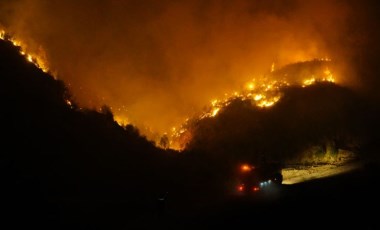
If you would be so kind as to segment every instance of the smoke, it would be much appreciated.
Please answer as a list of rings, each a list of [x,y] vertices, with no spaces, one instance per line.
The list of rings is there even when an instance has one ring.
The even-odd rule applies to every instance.
[[[153,132],[164,133],[180,123],[207,104],[214,98],[235,90],[247,81],[269,71],[272,64],[281,66],[294,62],[326,57],[336,60],[346,69],[345,74],[337,78],[341,82],[356,84],[351,69],[347,70],[358,53],[357,49],[366,46],[365,36],[351,25],[359,27],[366,23],[364,13],[356,12],[358,3],[347,1],[255,0],[224,1],[210,0],[178,1],[130,0],[121,1],[113,0],[83,0],[79,1],[63,0],[7,0],[0,4],[0,24],[25,42],[29,49],[39,51],[43,50],[52,71],[69,86],[76,102],[85,107],[98,108],[105,104],[110,106],[116,117],[121,117],[141,127],[149,127]],[[353,15],[360,16],[360,20],[352,18]]]

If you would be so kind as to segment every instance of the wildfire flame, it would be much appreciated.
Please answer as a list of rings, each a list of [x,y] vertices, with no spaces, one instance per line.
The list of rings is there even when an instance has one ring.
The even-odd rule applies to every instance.
[[[271,72],[274,72],[275,70],[275,63],[273,63],[271,67]]]
[[[253,106],[256,106],[260,108],[266,108],[271,107],[277,103],[282,97],[281,89],[291,85],[288,81],[285,80],[286,76],[282,76],[282,79],[277,77],[273,77],[259,76],[261,77],[254,78],[245,84],[243,90],[225,93],[223,98],[215,99],[211,100],[209,107],[194,120],[199,121],[208,118],[213,118],[217,116],[235,99],[246,100],[250,100]],[[24,56],[27,61],[34,64],[38,68],[44,72],[49,74],[55,78],[57,77],[50,73],[47,63],[43,55],[39,55],[28,50],[26,44],[5,32],[4,30],[0,30],[0,39],[2,40],[11,42],[14,46],[18,47],[21,55]],[[170,148],[178,150],[184,150],[185,144],[191,140],[191,134],[188,129],[190,120],[188,117],[180,127],[173,127],[169,136],[169,140]],[[335,83],[335,79],[331,70],[327,66],[322,72],[322,76],[315,76],[313,75],[308,78],[306,78],[300,83],[293,84],[294,86],[298,84],[303,87],[309,86],[318,82],[330,82]],[[121,116],[115,116],[114,119],[121,125],[125,125],[130,123],[128,118]],[[276,74],[275,63],[272,63],[270,70],[270,74]],[[327,58],[320,59],[314,59],[323,62],[330,62],[331,60]],[[66,104],[73,109],[73,104],[70,100],[66,100]]]
[[[26,45],[20,40],[10,35],[3,30],[0,30],[0,39],[4,41],[7,41],[11,42],[14,46],[18,47],[20,51],[19,51],[22,56],[24,56],[27,61],[34,64],[37,68],[41,69],[43,72],[48,73],[49,71],[48,64],[47,66],[47,61],[42,56],[35,53],[29,53],[27,49],[26,50]]]
[[[5,39],[5,31],[1,30],[0,33],[0,39],[3,40]]]
[[[292,85],[284,79],[280,80],[271,80],[262,75],[261,77],[255,78],[245,84],[244,90],[231,93],[226,93],[224,98],[220,99],[213,99],[210,104],[209,109],[202,113],[194,120],[199,121],[203,119],[216,117],[226,107],[235,99],[246,100],[250,100],[253,105],[262,108],[266,108],[271,107],[277,103],[281,99],[282,95],[281,90],[285,87]],[[187,143],[176,143],[175,139],[180,141],[179,142],[189,141],[191,138],[188,128],[189,124],[188,123],[189,119],[187,119],[185,123],[179,128],[173,128],[171,137],[173,145],[171,147],[178,150],[183,150],[186,144]],[[318,82],[328,82],[335,83],[335,79],[330,69],[327,67],[322,71],[322,75],[316,76],[312,76],[303,80],[298,84],[302,87],[307,87]],[[331,60],[327,58],[323,58],[321,59],[314,59],[315,61],[324,62],[330,62]],[[275,73],[274,62],[271,67],[271,74]],[[186,138],[182,139],[180,138],[186,133]],[[297,83],[292,84],[297,86]]]
[[[13,36],[9,35],[5,30],[0,30],[0,38],[1,40],[11,42],[13,45],[19,49],[19,53],[23,56],[24,56],[27,61],[35,65],[37,68],[46,73],[48,73],[55,79],[57,79],[49,70],[47,62],[43,55],[39,55],[35,53],[29,52],[28,51],[26,47],[28,47],[20,40],[19,40]],[[66,99],[65,101],[67,105],[71,108],[74,108],[73,104],[70,100]]]

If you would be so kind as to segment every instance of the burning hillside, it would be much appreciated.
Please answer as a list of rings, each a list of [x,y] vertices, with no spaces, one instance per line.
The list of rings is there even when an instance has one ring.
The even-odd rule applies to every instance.
[[[284,3],[272,1],[243,1],[227,3],[197,1],[174,3],[167,1],[158,3],[150,0],[139,3],[132,1],[95,3],[91,2],[52,1],[22,0],[12,3],[8,2],[0,5],[0,10],[5,13],[0,17],[1,28],[0,39],[12,42],[27,60],[43,71],[63,80],[69,88],[79,108],[94,108],[99,111],[106,104],[121,127],[132,124],[138,127],[140,132],[161,147],[182,150],[197,143],[200,127],[214,119],[217,124],[221,116],[240,103],[261,114],[274,112],[289,92],[310,92],[309,88],[330,87],[320,83],[337,83],[336,88],[355,85],[356,65],[362,65],[363,52],[358,50],[368,44],[359,32],[351,30],[350,24],[358,28],[366,22],[359,5],[337,1],[291,1]],[[351,22],[355,15],[362,20]],[[68,99],[67,104],[71,106],[74,102]]]
[[[35,226],[50,229],[68,229],[77,226],[112,229],[166,227],[180,228],[194,226],[194,218],[203,226],[225,225],[231,219],[234,227],[245,218],[248,227],[252,225],[252,215],[267,227],[267,217],[276,219],[295,206],[300,206],[302,220],[303,211],[316,205],[323,208],[334,203],[334,208],[328,211],[329,217],[339,213],[354,217],[359,209],[367,218],[350,218],[359,223],[375,224],[371,210],[378,208],[366,205],[377,202],[379,192],[370,186],[378,177],[379,156],[378,150],[380,123],[380,97],[378,91],[380,71],[380,32],[375,29],[379,20],[380,4],[373,0],[282,0],[242,0],[230,1],[208,0],[175,1],[169,0],[128,0],[120,1],[98,0],[0,0],[0,85],[2,130],[0,164],[0,179],[2,183],[2,202],[6,223],[21,229]],[[289,184],[277,188],[269,202],[261,202],[261,195],[237,201],[234,196],[241,165],[245,171],[276,170],[274,180]],[[298,184],[292,184],[348,172],[353,171],[351,175]],[[306,214],[311,223],[319,213]],[[272,180],[264,180],[265,190]]]
[[[156,137],[156,144],[165,148],[170,148],[178,150],[183,150],[187,144],[191,141],[193,135],[191,126],[207,118],[211,118],[216,116],[233,102],[237,100],[246,101],[250,101],[252,105],[261,108],[271,107],[282,98],[283,91],[286,87],[295,86],[299,86],[306,87],[319,82],[336,82],[332,70],[332,61],[326,58],[322,59],[316,59],[309,61],[305,61],[287,65],[277,70],[275,68],[275,63],[273,63],[270,72],[266,74],[246,82],[240,90],[229,93],[225,93],[223,99],[213,99],[209,107],[205,108],[201,114],[186,120],[186,121],[180,128],[173,127],[169,136],[166,133],[159,141]],[[10,35],[3,30],[0,30],[0,40],[8,41],[18,48],[20,53],[28,61],[46,73],[49,72],[47,62],[44,57],[42,48],[40,53],[29,53],[26,45],[20,40]],[[115,119],[120,125],[124,126],[127,124],[125,119],[116,115]],[[71,107],[73,102],[67,99],[67,104]]]
[[[18,48],[21,55],[25,57],[25,59],[31,63],[33,63],[37,68],[41,69],[45,73],[49,72],[47,61],[44,55],[44,52],[41,48],[38,53],[30,52],[27,48],[26,44],[22,42],[22,41],[7,33],[3,30],[2,31],[0,27],[0,39],[2,40],[11,42],[14,46]]]
[[[288,85],[308,85],[319,78],[310,74],[301,75],[298,79],[267,74],[271,69],[275,72],[287,64],[327,57],[337,61],[339,68],[345,63],[349,67],[353,52],[347,49],[356,41],[356,34],[351,35],[347,23],[357,9],[340,1],[302,1],[298,0],[276,1],[246,0],[225,2],[196,0],[179,2],[146,0],[142,1],[59,1],[24,0],[12,1],[7,0],[0,3],[0,26],[18,42],[26,56],[40,67],[66,83],[79,107],[100,110],[104,104],[110,108],[116,120],[123,125],[132,124],[138,126],[141,133],[158,143],[165,133],[170,138],[173,127],[179,128],[186,119],[197,116],[209,102],[213,103],[211,112],[206,109],[204,116],[216,116],[230,97],[254,97],[258,106],[267,107],[272,105],[282,97],[276,88]],[[343,84],[352,81],[353,77],[346,75],[338,80],[334,69],[334,79]],[[331,80],[327,69],[321,69],[327,73],[320,79]]]
[[[334,67],[332,61],[328,59],[314,59],[314,60],[296,63],[288,65],[278,70],[274,70],[273,65],[270,73],[268,74],[252,80],[246,83],[244,89],[241,91],[236,91],[230,94],[225,94],[223,99],[216,99],[212,100],[210,106],[201,114],[192,118],[187,120],[180,129],[173,128],[173,130],[171,146],[177,149],[183,149],[191,140],[193,128],[204,119],[216,117],[219,113],[229,107],[230,104],[239,101],[246,102],[253,107],[262,108],[269,108],[276,104],[281,98],[286,88],[293,87],[300,87],[304,88],[317,83],[321,83],[325,82],[334,83],[335,79],[331,69]]]
[[[256,101],[251,98],[239,97],[230,99],[216,116],[203,116],[189,120],[182,134],[177,137],[183,143],[187,150],[206,153],[215,159],[222,158],[228,162],[244,161],[249,162],[256,162],[263,156],[271,160],[292,163],[306,163],[315,164],[328,157],[336,159],[340,150],[347,150],[357,153],[366,136],[369,123],[366,121],[365,104],[360,97],[350,90],[330,82],[317,82],[307,87],[301,86],[287,86],[281,89],[281,99],[269,108],[263,108],[256,105]]]
[[[306,158],[311,156],[304,153],[314,149],[311,154],[318,152],[325,152],[324,148],[332,143],[335,147],[337,141],[344,146],[357,144],[355,138],[357,129],[355,120],[342,120],[353,124],[354,128],[342,131],[343,124],[334,124],[336,127],[330,127],[331,131],[320,131],[313,137],[308,137],[303,143],[289,139],[283,134],[278,134],[278,130],[273,130],[273,123],[278,127],[284,127],[287,134],[292,133],[295,139],[299,134],[293,133],[293,129],[301,131],[302,135],[310,136],[305,128],[310,121],[310,125],[321,124],[331,126],[335,115],[330,113],[329,109],[339,112],[334,107],[341,108],[342,112],[353,109],[342,107],[342,101],[337,101],[338,104],[331,104],[323,100],[316,103],[307,103],[299,112],[303,113],[309,110],[308,106],[319,107],[316,113],[329,113],[320,120],[313,118],[314,114],[307,114],[308,119],[293,127],[288,127],[284,124],[290,121],[276,118],[269,123],[266,122],[276,117],[273,113],[284,114],[285,111],[295,106],[288,104],[280,110],[277,105],[283,98],[292,98],[294,104],[306,103],[294,97],[295,94],[304,99],[308,91],[316,93],[310,97],[331,99],[324,96],[329,90],[332,97],[340,97],[344,100],[348,100],[347,93],[340,94],[338,85],[333,93],[330,88],[336,83],[334,62],[325,58],[299,62],[276,69],[274,63],[268,73],[247,82],[238,90],[229,93],[225,93],[223,98],[212,100],[209,106],[205,108],[203,112],[190,118],[179,128],[172,128],[170,136],[166,134],[155,142],[163,148],[170,148],[178,150],[199,148],[211,152],[218,152],[226,144],[230,146],[224,149],[232,153],[234,146],[239,146],[243,143],[245,147],[240,149],[237,158],[251,160],[259,154],[270,155],[274,154],[276,158],[291,160],[298,155]],[[28,62],[32,63],[43,72],[48,72],[48,68],[42,58],[36,54],[28,53],[22,42],[9,35],[5,31],[1,31],[0,38],[13,44],[25,58]],[[278,145],[278,147],[286,148],[286,152],[275,149],[264,140],[272,141],[276,140],[283,144],[285,139],[289,142],[287,146]],[[73,109],[73,102],[67,98],[65,103]],[[229,134],[223,137],[223,134],[227,130],[234,134],[232,140]],[[321,87],[328,87],[322,91],[314,90]],[[297,116],[300,114],[289,114],[287,118]],[[124,126],[121,121],[115,117],[115,121]],[[217,131],[222,128],[223,132]],[[255,133],[254,138],[250,136]],[[249,142],[244,141],[249,138]],[[283,103],[289,103],[289,100]],[[331,83],[326,85],[322,84]]]

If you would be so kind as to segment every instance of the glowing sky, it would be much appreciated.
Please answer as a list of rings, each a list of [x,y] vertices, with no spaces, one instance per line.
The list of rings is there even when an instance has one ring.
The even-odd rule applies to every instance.
[[[239,0],[235,1],[203,0],[182,1],[130,0],[121,1],[113,0],[7,0],[0,2],[0,26],[23,40],[29,50],[44,56],[54,74],[68,85],[77,103],[82,107],[97,108],[105,104],[110,106],[115,116],[137,125],[141,129],[148,127],[154,132],[163,133],[180,124],[188,117],[200,110],[213,99],[240,88],[248,81],[270,71],[273,63],[277,66],[281,66],[298,61],[328,57],[345,67],[346,73],[351,71],[347,68],[360,47],[366,42],[361,33],[352,26],[359,20],[353,16],[364,15],[358,11],[355,1],[321,0],[255,0]],[[340,82],[354,82],[353,77],[345,73]]]

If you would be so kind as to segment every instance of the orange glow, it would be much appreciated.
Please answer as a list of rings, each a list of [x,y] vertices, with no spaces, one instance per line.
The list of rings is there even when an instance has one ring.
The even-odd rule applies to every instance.
[[[274,77],[268,78],[265,76],[259,76],[261,77],[254,78],[246,83],[244,89],[240,91],[236,90],[231,93],[225,93],[223,98],[212,99],[208,110],[205,111],[196,119],[201,120],[207,118],[214,118],[235,99],[250,100],[255,107],[266,108],[273,106],[282,98],[281,89],[291,85],[284,79],[270,80]],[[15,46],[20,47],[20,54],[29,62],[33,64],[44,72],[48,72],[46,61],[40,56],[34,53],[29,53],[23,42],[7,34],[4,30],[0,30],[0,39],[10,41]],[[183,125],[181,126],[172,128],[169,136],[170,148],[178,150],[182,150],[191,139],[192,135],[190,134],[186,134],[189,130]],[[303,80],[301,86],[304,87],[309,86],[319,81],[335,82],[332,71],[327,66],[323,71],[323,76],[319,78],[312,76],[309,78]],[[119,110],[116,111],[114,118],[119,125],[124,126],[131,123],[127,116],[120,113],[124,111]],[[270,70],[270,74],[276,74],[274,62]],[[72,101],[66,100],[67,105],[73,108]],[[248,166],[244,166],[243,171],[252,170]],[[331,60],[326,58],[324,59],[317,59],[321,61],[329,61]],[[179,139],[183,143],[177,143]]]
[[[233,99],[249,101],[256,109],[269,110],[282,100],[282,86],[303,86],[303,80],[324,78],[328,81],[347,81],[348,77],[336,78],[333,68],[329,69],[334,78],[326,71],[323,77],[309,74],[303,76],[277,75],[284,65],[318,58],[322,61],[332,61],[326,56],[339,60],[339,68],[349,66],[348,60],[355,60],[353,54],[361,54],[353,51],[366,42],[366,36],[346,28],[352,18],[351,7],[343,1],[320,1],[316,0],[302,1],[260,1],[245,0],[233,1],[206,1],[202,0],[184,1],[151,1],[150,7],[144,7],[143,1],[96,1],[93,5],[86,1],[47,1],[23,0],[8,4],[0,4],[2,15],[0,25],[0,38],[9,40],[20,47],[25,60],[31,62],[45,72],[54,73],[53,77],[59,77],[68,87],[78,107],[97,109],[104,105],[111,107],[114,118],[119,124],[131,123],[139,129],[140,134],[159,144],[161,136],[167,133],[171,148],[187,145],[181,141],[192,139],[191,124],[185,123],[188,117],[194,123],[202,119],[220,119]],[[128,112],[117,110],[123,106],[128,107]]]
[[[332,75],[331,71],[327,68],[326,69],[324,72],[325,75],[328,76],[332,76]]]
[[[255,87],[254,83],[251,82],[246,84],[248,85],[246,86],[248,90],[253,90]]]
[[[282,95],[281,91],[285,87],[292,85],[300,85],[303,87],[309,86],[317,82],[325,81],[328,82],[335,82],[335,79],[331,70],[327,66],[322,70],[323,76],[315,76],[313,75],[297,83],[293,81],[291,85],[286,79],[287,75],[281,76],[277,76],[277,68],[276,70],[274,61],[270,67],[270,71],[266,75],[258,76],[247,82],[238,90],[231,91],[224,93],[224,97],[220,98],[214,98],[206,109],[195,117],[195,120],[201,120],[207,118],[213,118],[222,113],[224,108],[228,106],[234,99],[250,100],[253,106],[256,106],[263,109],[272,107],[281,99]],[[15,46],[20,47],[20,53],[28,62],[32,63],[38,68],[45,72],[49,71],[44,55],[40,55],[29,51],[28,47],[20,40],[7,34],[4,30],[0,30],[0,39],[10,41]],[[170,129],[162,133],[168,133],[170,149],[182,150],[191,139],[192,135],[187,128],[187,120],[182,124]],[[115,120],[119,125],[124,126],[131,123],[128,115],[119,109],[120,110],[113,110]],[[326,57],[321,59],[315,59],[313,60],[326,61],[332,61]],[[157,134],[152,131],[148,131],[154,133],[156,138],[152,141],[159,142],[159,137],[157,140]],[[67,105],[73,108],[72,103],[67,101]],[[147,130],[152,130],[152,127],[143,127]],[[146,134],[143,130],[142,134]]]
[[[259,101],[265,97],[261,94],[257,94],[252,98],[256,101]]]
[[[213,117],[215,117],[218,113],[220,109],[221,108],[214,108],[211,115]]]
[[[303,81],[303,86],[308,86],[314,84],[316,80],[315,78],[309,78],[311,79],[307,79]]]
[[[238,188],[239,191],[243,191],[244,190],[244,186],[242,185],[241,184]]]
[[[5,40],[5,31],[4,30],[0,30],[0,38],[1,40]]]
[[[119,116],[114,116],[114,120],[121,126],[125,126],[129,124],[130,124],[129,119],[127,117]]]
[[[215,99],[211,101],[212,106],[215,106],[220,102],[216,99]]]
[[[244,84],[244,90],[240,91],[234,91],[231,93],[225,93],[223,98],[211,100],[210,107],[195,119],[200,120],[207,118],[214,118],[235,99],[250,100],[253,105],[263,109],[271,107],[275,105],[281,99],[282,95],[281,91],[284,88],[292,85],[305,87],[310,86],[318,82],[335,82],[332,71],[327,67],[324,69],[320,69],[321,73],[317,73],[299,82],[294,82],[291,84],[287,81],[285,79],[271,80],[277,74],[274,70],[274,64],[272,64],[271,73],[270,72],[271,79],[263,76],[254,79]],[[172,129],[172,143],[176,142],[176,139],[184,133],[188,131],[186,127],[186,121],[181,128]],[[313,59],[314,61],[321,62],[326,62],[331,60],[327,58],[321,59]],[[181,146],[186,146],[182,142]],[[181,133],[177,132],[181,129]]]
[[[259,191],[261,189],[258,187],[253,187],[253,191]]]
[[[46,63],[47,63],[46,60],[37,54],[32,53],[28,53],[26,49],[26,45],[24,45],[24,43],[17,39],[9,35],[3,30],[1,30],[0,33],[0,39],[5,41],[9,41],[15,46],[20,48],[20,54],[25,57],[25,58],[28,62],[32,63],[38,68],[44,72],[47,73],[49,70]]]
[[[26,57],[26,58],[29,62],[33,63],[33,58],[29,53]]]
[[[207,117],[215,117],[219,113],[221,109],[229,105],[232,100],[239,98],[243,100],[251,100],[256,106],[261,107],[269,107],[275,104],[279,100],[281,96],[279,91],[283,87],[289,85],[285,80],[279,81],[276,80],[272,81],[265,79],[255,79],[245,84],[245,90],[241,91],[242,92],[236,91],[232,93],[225,93],[225,99],[212,99],[209,111],[205,112],[199,116],[199,119],[203,119]]]
[[[317,82],[328,82],[335,83],[335,79],[332,73],[329,68],[325,67],[327,68],[323,71],[324,76],[322,78],[318,79],[313,76],[310,78],[304,80],[302,86],[303,87],[309,86]]]
[[[241,167],[241,171],[246,172],[251,171],[253,168],[254,167],[247,164],[243,164]]]

